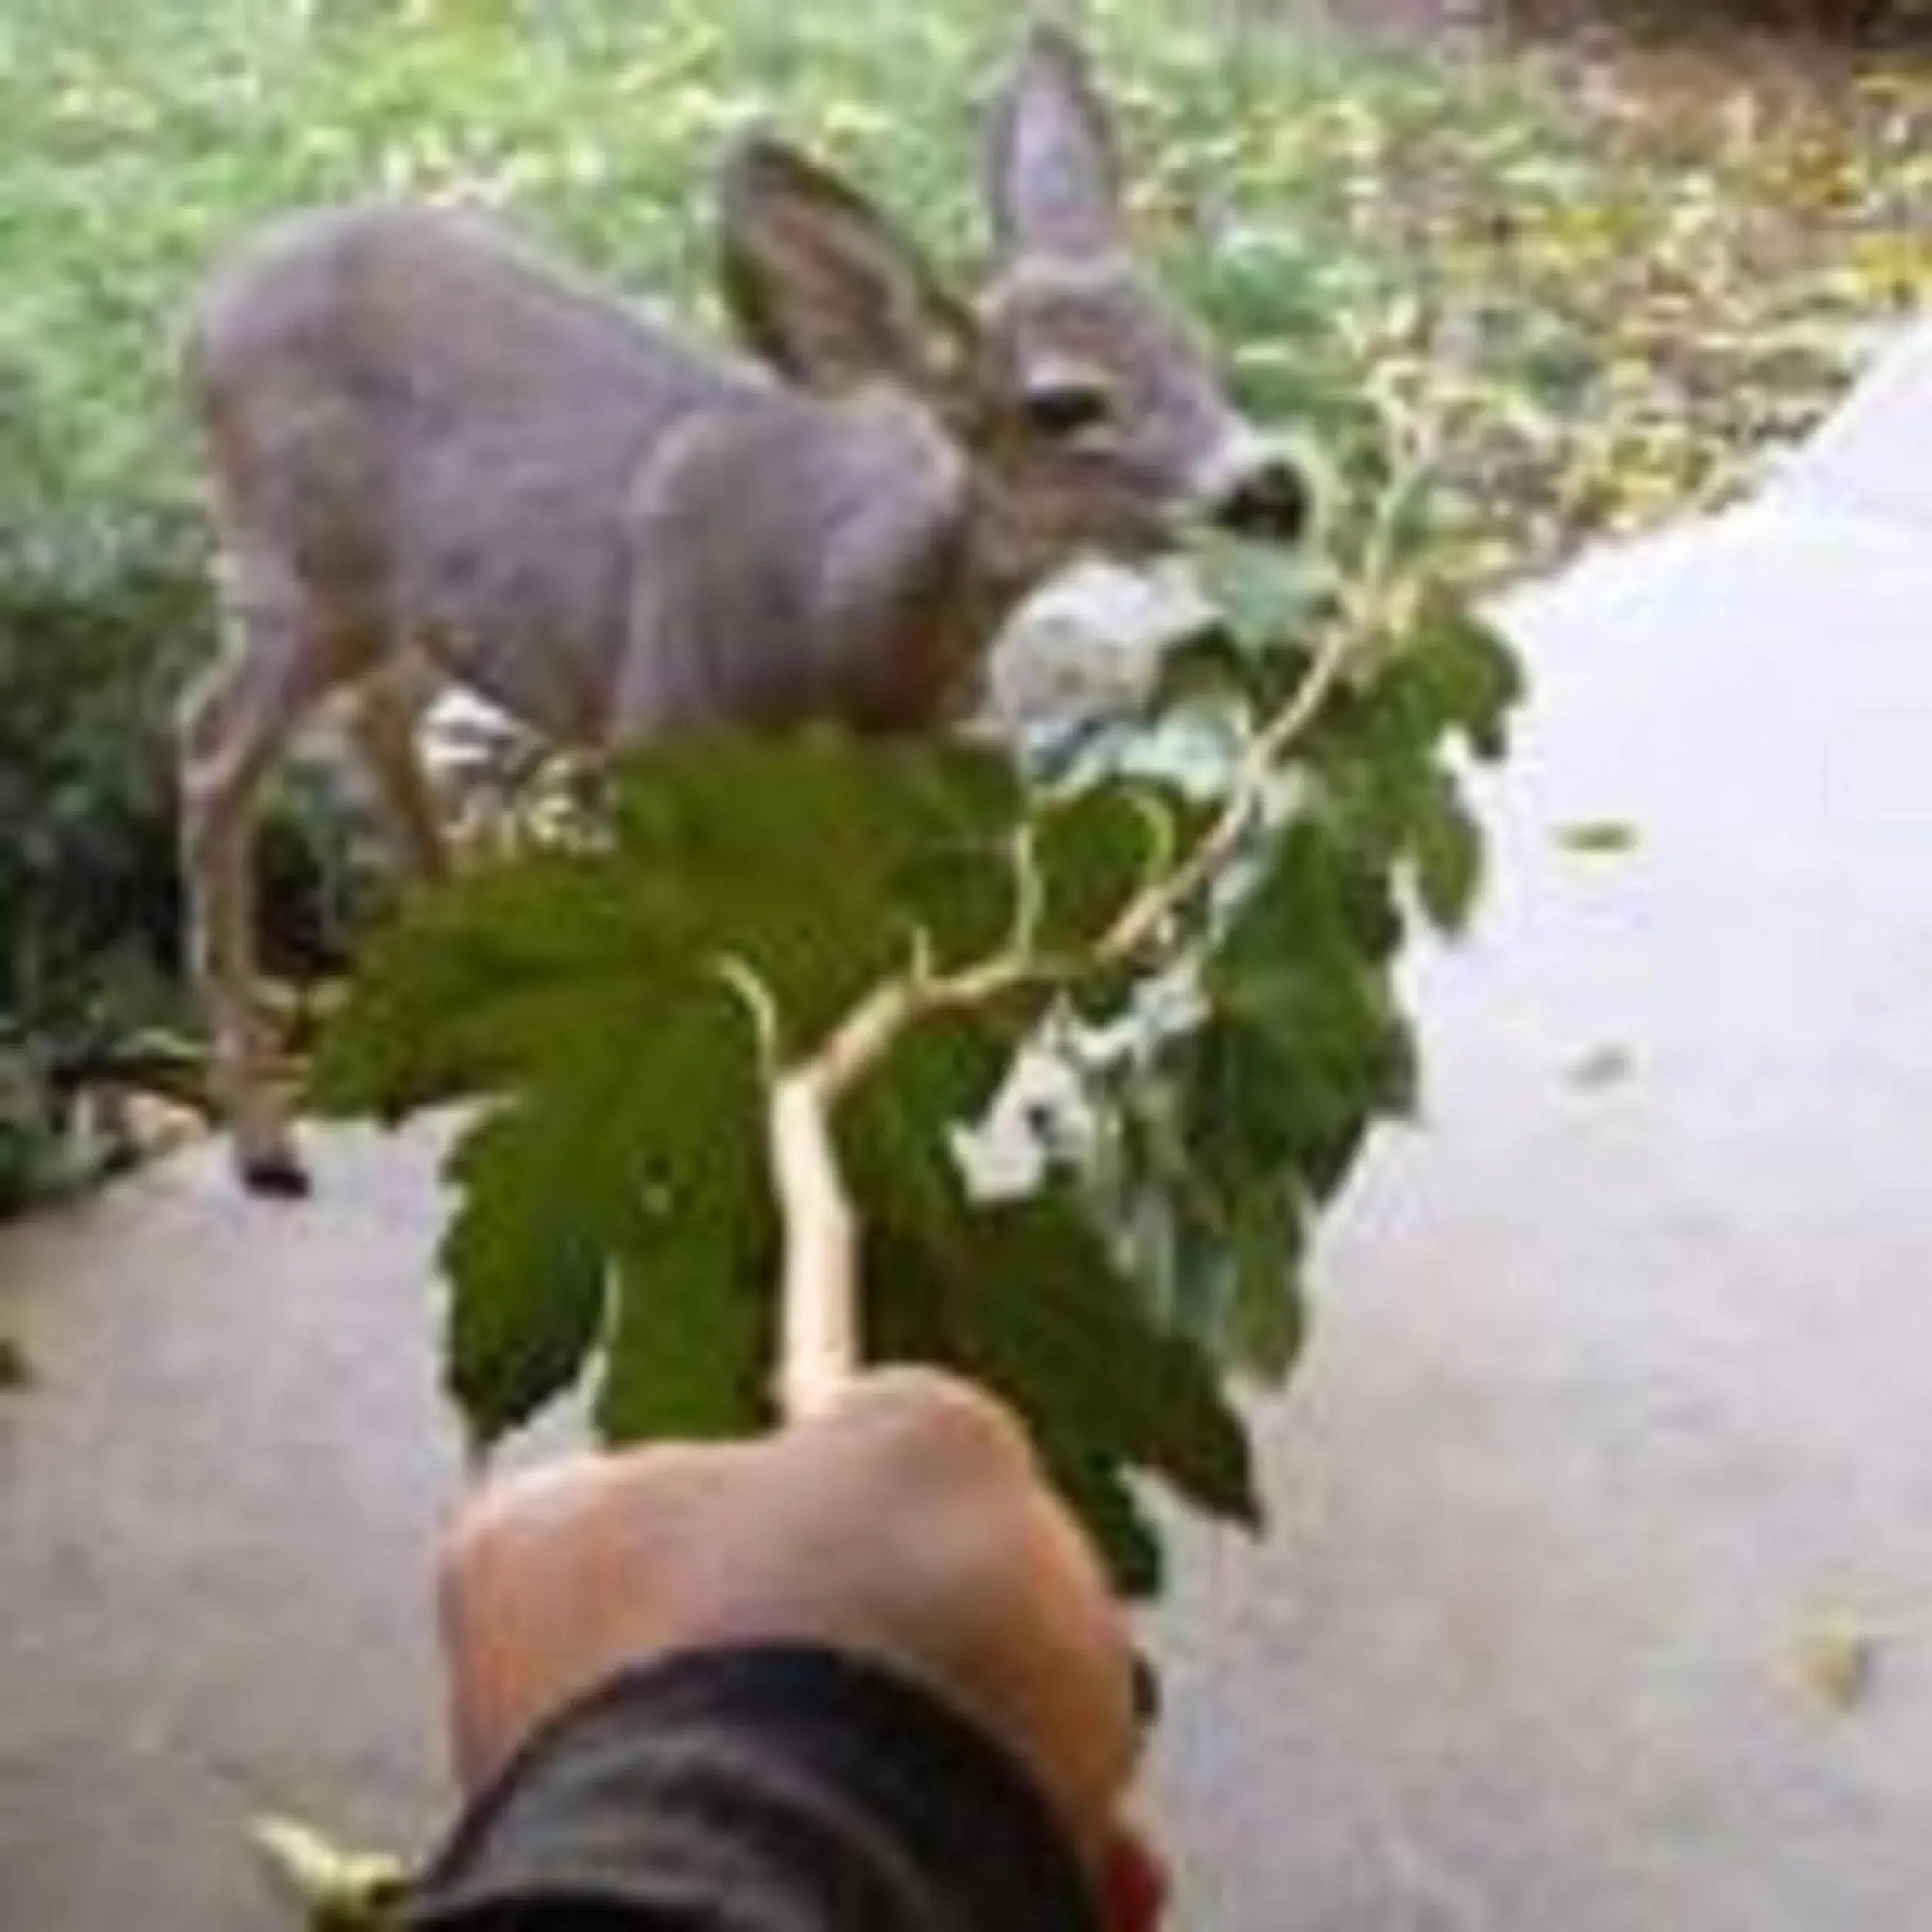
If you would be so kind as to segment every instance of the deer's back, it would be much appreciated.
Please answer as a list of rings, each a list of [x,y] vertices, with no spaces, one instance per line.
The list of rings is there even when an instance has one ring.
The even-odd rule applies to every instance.
[[[374,652],[407,641],[426,647],[451,671],[545,730],[577,736],[605,699],[623,648],[626,496],[655,443],[692,411],[729,406],[760,392],[750,373],[678,342],[475,216],[420,209],[366,206],[299,215],[260,237],[230,262],[209,290],[194,340],[192,372],[209,442],[217,521],[235,578],[296,584],[319,618]]]

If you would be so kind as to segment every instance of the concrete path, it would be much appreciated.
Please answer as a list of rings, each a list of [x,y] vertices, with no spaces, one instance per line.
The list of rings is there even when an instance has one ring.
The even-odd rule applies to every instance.
[[[1536,662],[1538,701],[1494,808],[1496,888],[1476,939],[1417,970],[1433,1096],[1424,1126],[1384,1140],[1325,1243],[1317,1340],[1294,1399],[1262,1417],[1276,1529],[1260,1548],[1189,1532],[1161,1632],[1171,1692],[1156,1780],[1202,1932],[1786,1932],[1923,1923],[1932,1869],[1932,1195],[1921,1178],[1932,1098],[1932,471],[1886,434],[1932,415],[1930,336],[1755,509],[1596,563],[1511,611]],[[27,1343],[43,1386],[0,1406],[0,1927],[5,1932],[247,1932],[282,1923],[239,1842],[245,1816],[267,1804],[379,1838],[427,1830],[440,1799],[422,1558],[453,1464],[428,1345],[434,1144],[342,1137],[325,1145],[319,1200],[291,1213],[237,1201],[199,1153],[72,1217],[0,1241],[0,1324]],[[1570,850],[1565,828],[1607,820],[1631,829],[1620,855]]]
[[[242,1199],[208,1148],[117,1190],[83,1213],[30,1227],[0,1242],[0,1327],[24,1342],[38,1386],[0,1404],[0,1930],[20,1932],[253,1932],[290,1923],[243,1842],[248,1820],[261,1809],[290,1810],[379,1845],[429,1828],[440,1794],[426,1559],[438,1505],[454,1481],[454,1442],[437,1407],[428,1310],[436,1211],[431,1145],[345,1137],[321,1145],[320,1199],[290,1211]]]
[[[1534,645],[1540,697],[1500,806],[1496,889],[1473,943],[1419,975],[1433,1097],[1425,1130],[1385,1140],[1328,1245],[1316,1342],[1297,1395],[1264,1424],[1278,1526],[1260,1551],[1202,1539],[1168,1621],[1174,1693],[1163,1783],[1207,1926],[1246,1932],[1783,1932],[1924,1926],[1932,1912],[1932,525],[1839,518],[1792,495],[1599,564],[1513,613]],[[1626,821],[1638,842],[1622,858],[1566,852],[1563,828]],[[1866,1695],[1842,1709],[1819,1692],[1866,1658]]]

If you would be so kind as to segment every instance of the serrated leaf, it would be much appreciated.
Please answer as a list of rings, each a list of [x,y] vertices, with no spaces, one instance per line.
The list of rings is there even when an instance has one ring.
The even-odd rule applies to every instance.
[[[1206,1359],[1192,1342],[1155,1326],[1134,1284],[1121,1274],[1077,1199],[1058,1185],[1022,1201],[981,1204],[964,1219],[937,1231],[872,1221],[866,1242],[867,1332],[879,1357],[937,1360],[987,1383],[1026,1417],[1062,1468],[1083,1472],[1069,1501],[1093,1508],[1102,1499],[1095,1472],[1132,1467],[1159,1475],[1200,1507],[1253,1526],[1260,1515],[1245,1427],[1221,1395]],[[1124,1522],[1117,1506],[1088,1522],[1097,1537],[1121,1539]],[[1121,1540],[1109,1553],[1137,1570],[1145,1556]]]
[[[1235,1291],[1229,1321],[1229,1351],[1234,1361],[1264,1383],[1277,1386],[1285,1382],[1299,1356],[1306,1332],[1306,1308],[1299,1270],[1304,1239],[1299,1199],[1291,1180],[1280,1176],[1257,1179],[1243,1189],[1236,1199],[1232,1234]]]
[[[621,1255],[616,1267],[613,1318],[597,1393],[595,1417],[598,1434],[605,1442],[724,1440],[753,1434],[769,1426],[774,1417],[770,1386],[773,1319],[769,1301],[725,1230],[679,1227],[675,1238],[660,1238]]]
[[[1418,896],[1430,921],[1439,932],[1453,937],[1466,930],[1482,883],[1485,846],[1481,827],[1464,802],[1455,781],[1447,770],[1432,769],[1422,803],[1411,825],[1408,847]]]
[[[940,954],[975,954],[1011,927],[1011,840],[1020,807],[1017,780],[1003,755],[957,745],[866,746],[816,731],[781,741],[728,735],[640,752],[617,773],[611,838],[570,855],[539,852],[422,896],[375,950],[330,1032],[321,1090],[337,1107],[395,1117],[434,1100],[483,1093],[500,1104],[466,1138],[451,1169],[461,1197],[444,1253],[451,1289],[448,1379],[475,1435],[492,1440],[573,1381],[599,1340],[605,1343],[597,1420],[611,1435],[716,1434],[743,1427],[764,1413],[764,1348],[775,1240],[749,1017],[718,975],[721,960],[750,969],[773,999],[781,1036],[795,1048],[815,1039],[885,973],[903,966],[917,928]]]
[[[536,852],[421,895],[370,950],[344,1009],[326,1030],[314,1087],[323,1111],[395,1117],[462,1093],[502,1090],[546,1062],[553,1037],[588,985],[690,971],[706,960],[729,955],[750,966],[773,995],[788,1040],[812,1042],[879,978],[903,963],[916,928],[934,942],[942,961],[978,955],[1010,927],[1012,884],[1009,846],[1021,805],[1011,762],[992,750],[952,745],[862,746],[837,733],[811,731],[783,741],[717,733],[638,753],[624,762],[615,781],[614,844],[601,853]]]
[[[1002,948],[1013,930],[1017,884],[1013,862],[1005,847],[993,849],[963,839],[957,842],[937,842],[911,852],[894,872],[891,889],[930,946],[932,964],[940,970],[954,969],[989,956]]]
[[[1080,1520],[1104,1560],[1114,1590],[1128,1600],[1152,1597],[1162,1590],[1167,1567],[1161,1538],[1126,1475],[1116,1464],[1062,1443],[1049,1433],[1039,1440],[1039,1453],[1053,1484]]]
[[[1005,1014],[956,1014],[929,1019],[903,1036],[845,1100],[833,1124],[842,1166],[855,1198],[940,1238],[969,1212],[964,1177],[951,1139],[955,1131],[977,1126],[993,1104],[1028,1029],[1029,1012]]]
[[[1051,804],[1038,818],[1034,826],[1034,856],[1042,892],[1039,945],[1046,952],[1073,954],[1104,933],[1143,881],[1165,836],[1164,821],[1171,824],[1171,809],[1152,788],[1114,778],[1101,781]]]
[[[1317,817],[1303,814],[1280,828],[1213,955],[1212,972],[1223,980],[1267,977],[1305,965],[1311,971],[1355,961],[1380,964],[1389,957],[1400,936],[1400,921],[1387,877],[1333,825]]]
[[[1025,808],[1018,773],[1010,754],[985,746],[943,741],[869,750],[900,767],[896,784],[880,804],[895,852],[888,888],[933,944],[936,961],[943,967],[981,957],[995,949],[1012,929],[1016,886],[1012,852],[1012,835]]]
[[[402,917],[370,944],[344,1001],[325,1027],[310,1086],[310,1103],[325,1115],[372,1115],[389,1122],[457,1095],[502,1090],[543,1061],[560,1015],[546,1001],[577,1005],[587,982],[661,966],[667,937],[677,931],[675,906],[651,903],[652,883],[628,881],[609,865],[573,855],[539,852],[416,896]]]
[[[598,1428],[607,1440],[706,1439],[740,1434],[769,1421],[773,1284],[777,1278],[779,1237],[767,1168],[763,1087],[747,1017],[719,988],[666,1015],[664,1034],[627,1090],[622,1138],[632,1152],[635,1182],[617,1204],[614,1305],[596,1404]]]
[[[1389,901],[1387,880],[1318,820],[1293,821],[1280,837],[1251,893],[1208,964],[1204,981],[1214,1017],[1179,1049],[1186,1079],[1213,1097],[1190,1101],[1195,1116],[1218,1107],[1262,1149],[1274,1148],[1294,1164],[1315,1198],[1326,1198],[1345,1173],[1373,1120],[1408,1113],[1415,1104],[1416,1066],[1413,1043],[1395,995],[1388,964],[1398,923]]]
[[[514,1102],[472,1125],[452,1151],[445,1174],[461,1198],[441,1246],[440,1264],[451,1287],[444,1349],[444,1382],[477,1442],[486,1444],[519,1426],[579,1376],[602,1325],[610,1263],[607,1245],[577,1205],[577,1152],[568,1117],[526,1102]]]
[[[1492,761],[1505,754],[1509,717],[1525,695],[1526,684],[1520,662],[1499,634],[1461,603],[1437,598],[1426,604],[1401,655],[1399,673],[1440,728],[1459,732],[1478,757]]]
[[[913,920],[895,915],[891,883],[903,860],[903,845],[887,818],[894,790],[845,738],[815,731],[774,745],[732,736],[707,736],[655,750],[629,764],[617,783],[617,849],[628,876],[662,876],[685,883],[693,922],[685,945],[703,944],[745,962],[774,995],[787,1051],[804,1050],[906,957]]]
[[[1153,1276],[1172,1321],[1196,1338],[1214,1359],[1273,1382],[1284,1376],[1298,1349],[1304,1322],[1301,1281],[1304,1196],[1323,1185],[1338,1138],[1358,1139],[1367,1121],[1362,1109],[1326,1107],[1311,1118],[1305,1084],[1284,1070],[1272,1043],[1215,1017],[1168,1043],[1154,1070],[1140,1077],[1134,1118],[1148,1124],[1137,1145],[1129,1137],[1127,1175],[1133,1241],[1158,1252]]]
[[[753,1382],[775,1240],[767,1188],[757,1077],[750,1019],[719,982],[675,985],[648,975],[634,987],[586,990],[580,1007],[559,1019],[549,1060],[514,1099],[471,1128],[455,1151],[448,1171],[461,1196],[441,1254],[451,1294],[446,1362],[449,1386],[477,1440],[491,1442],[576,1381],[597,1342],[606,1344],[598,1405],[600,1423],[627,1440],[648,1435],[718,1432],[705,1419],[748,1413],[740,1392]]]
[[[995,1385],[1010,1389],[1024,1411],[1047,1418],[1092,1444],[1162,1476],[1202,1508],[1254,1527],[1261,1518],[1245,1428],[1222,1396],[1205,1359],[1189,1341],[1155,1330],[1142,1312],[1132,1284],[1118,1274],[1100,1235],[1069,1192],[1060,1189],[985,1209],[977,1218],[981,1287],[961,1301],[959,1308],[975,1358]]]

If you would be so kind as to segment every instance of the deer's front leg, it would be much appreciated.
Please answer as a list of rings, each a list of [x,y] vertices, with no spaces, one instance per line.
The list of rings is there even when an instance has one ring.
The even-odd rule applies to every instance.
[[[257,999],[253,838],[256,796],[263,777],[310,707],[335,679],[328,651],[290,607],[259,604],[233,613],[233,648],[192,692],[183,714],[181,753],[183,869],[190,930],[190,960],[212,1035],[215,1091],[229,1118],[237,1169],[250,1191],[287,1198],[306,1193],[310,1185],[294,1143],[287,1099],[272,1079],[275,1039]]]

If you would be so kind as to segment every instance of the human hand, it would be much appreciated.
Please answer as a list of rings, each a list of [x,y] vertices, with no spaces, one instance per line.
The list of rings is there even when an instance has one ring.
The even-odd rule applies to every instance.
[[[1146,1865],[1117,1822],[1138,1751],[1131,1649],[1124,1620],[1080,1529],[1049,1488],[1019,1423],[993,1400],[966,1384],[928,1369],[896,1369],[868,1374],[824,1415],[750,1444],[660,1447],[574,1459],[502,1481],[468,1507],[447,1539],[443,1573],[444,1623],[458,1770],[469,1789],[487,1780],[545,1718],[620,1670],[678,1650],[771,1641],[821,1644],[896,1670],[1002,1742],[1031,1772],[1077,1848],[1111,1890],[1125,1862],[1137,1883]]]

